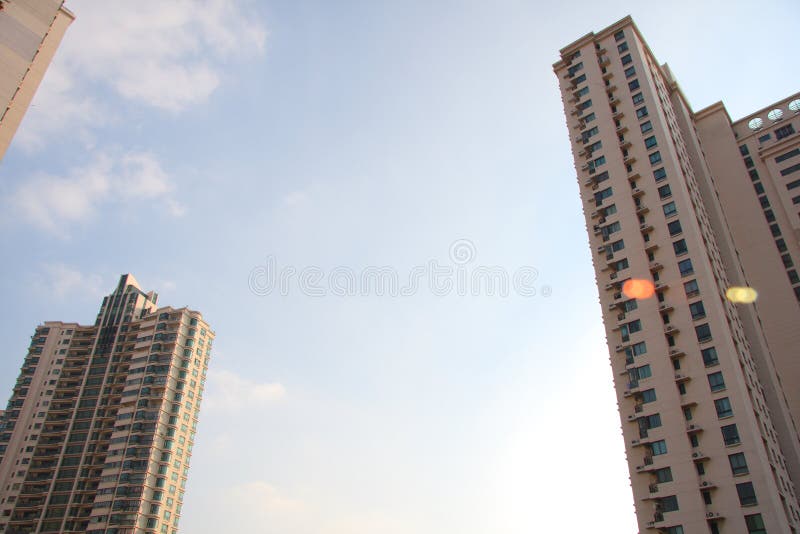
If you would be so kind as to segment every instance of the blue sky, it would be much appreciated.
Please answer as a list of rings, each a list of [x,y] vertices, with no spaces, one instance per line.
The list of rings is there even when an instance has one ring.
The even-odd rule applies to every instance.
[[[103,297],[125,271],[161,295],[161,303],[201,310],[218,333],[181,523],[188,533],[245,532],[276,534],[509,533],[576,530],[576,514],[603,533],[637,531],[593,273],[557,81],[550,68],[562,46],[631,13],[660,61],[668,62],[695,110],[722,99],[734,119],[797,91],[796,34],[800,16],[793,2],[672,2],[637,8],[622,2],[578,2],[543,6],[533,2],[275,2],[200,0],[119,2],[74,0],[66,3],[77,15],[0,169],[0,242],[6,258],[0,285],[8,304],[0,328],[6,350],[0,362],[0,385],[9,393],[34,326],[46,320],[92,322]],[[406,281],[417,265],[456,267],[450,244],[467,246],[467,271],[489,265],[508,273],[535,267],[534,296],[493,295],[486,289],[437,296],[425,282],[410,295],[332,294],[329,274],[386,266]],[[251,275],[272,260],[278,269],[322,272],[323,298],[305,295],[293,277],[285,295],[253,292]]]

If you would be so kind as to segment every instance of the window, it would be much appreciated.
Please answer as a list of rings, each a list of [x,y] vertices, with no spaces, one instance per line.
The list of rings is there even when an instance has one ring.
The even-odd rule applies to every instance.
[[[645,139],[645,145],[647,149],[657,146],[657,141],[655,136],[651,136]]]
[[[640,424],[647,429],[659,428],[662,424],[660,414],[656,413],[642,418],[644,422]]]
[[[643,404],[656,401],[656,394],[654,389],[650,389],[642,391],[641,395]]]
[[[667,453],[667,448],[665,440],[661,440],[650,443],[650,449],[653,456],[665,454]]]
[[[667,226],[670,236],[675,236],[682,233],[682,228],[679,220],[674,220],[676,221],[669,222]]]
[[[636,75],[636,71],[634,66],[632,66],[624,70],[626,78],[630,78]]]
[[[782,239],[777,239],[775,242],[777,247],[780,253],[781,252],[782,253],[787,251],[787,248],[784,240]]]
[[[606,159],[605,156],[600,156],[594,160],[589,164],[590,168],[595,168],[600,166],[606,163]]]
[[[781,256],[785,269],[786,268],[790,268],[794,266],[793,261],[788,253]]]
[[[624,39],[624,31],[622,30],[620,30],[614,34],[615,41],[619,42],[620,41]]]
[[[737,491],[739,498],[741,506],[752,506],[757,504],[757,500],[752,482],[745,482],[736,485]]]
[[[677,263],[682,277],[687,276],[693,274],[693,266],[690,258]]]
[[[751,168],[754,167],[754,163],[751,157],[750,158],[749,156],[744,158],[744,162],[747,168]]]
[[[757,194],[758,195],[766,193],[763,186],[760,182],[756,182],[758,183],[753,184],[754,189]]]
[[[686,243],[684,239],[681,239],[673,243],[673,247],[676,257],[687,253],[688,249]]]
[[[769,199],[765,196],[761,196],[759,197],[758,197],[760,204],[762,208],[766,208],[770,207]]]
[[[709,383],[710,389],[713,392],[724,390],[726,388],[722,372],[714,372],[716,373],[709,374],[707,378]]]
[[[591,113],[582,118],[584,122],[584,123],[588,123],[596,119],[595,113]]]
[[[719,418],[731,417],[733,414],[732,406],[731,406],[729,398],[726,397],[719,399],[716,399],[714,402],[716,411]]]
[[[622,43],[618,45],[618,52],[620,53],[624,52],[628,50],[628,47],[627,42],[622,42]]]
[[[778,224],[771,224],[770,226],[770,230],[774,238],[782,235],[779,227]]]
[[[703,319],[706,315],[702,301],[698,301],[690,304],[689,309],[691,313],[693,320]]]
[[[745,156],[749,155],[749,150],[746,144],[744,144],[739,146],[740,154],[743,156]]]
[[[672,196],[671,189],[669,184],[668,184],[658,188],[658,192],[661,200],[662,200],[666,199]]]
[[[664,468],[658,469],[652,472],[655,476],[657,483],[664,483],[674,481],[672,476],[670,467],[666,467]]]
[[[756,181],[760,179],[760,177],[756,169],[749,169],[748,172],[751,179],[751,181]]]
[[[613,192],[612,188],[610,187],[595,193],[594,197],[596,206],[601,206],[604,199],[612,196]]]
[[[621,61],[622,65],[626,65],[631,63],[632,61],[631,55],[630,54],[626,54],[626,55],[621,57]]]
[[[737,426],[734,424],[721,427],[721,431],[723,438],[724,444],[727,446],[734,445],[740,443],[740,439]]]
[[[646,365],[638,367],[633,369],[633,376],[636,380],[640,380],[651,377],[652,373],[650,365],[646,363]]]
[[[630,346],[635,357],[636,356],[642,355],[647,352],[646,343],[643,341]],[[634,299],[632,302],[636,302]]]
[[[729,461],[732,473],[735,476],[744,475],[749,473],[749,471],[744,453],[736,453],[729,456]]]
[[[655,152],[649,155],[649,160],[652,165],[659,164],[662,160],[662,158],[660,154],[660,150]]]
[[[575,95],[578,98],[584,96],[589,93],[589,88],[590,87],[586,86],[576,92]]]
[[[783,139],[796,132],[793,127],[792,124],[789,124],[780,128],[779,128],[774,131],[777,140]]]
[[[643,134],[648,132],[652,130],[653,129],[651,121],[646,121],[640,125],[641,131]]]
[[[669,496],[661,498],[658,502],[661,504],[661,508],[663,512],[668,512],[680,510],[679,509],[677,497],[673,495],[674,496]]]
[[[619,240],[614,242],[609,245],[611,251],[616,252],[624,249],[624,242],[623,240]]]
[[[751,515],[745,515],[745,521],[748,531],[747,529],[748,534],[766,534],[767,532],[761,514],[755,514]]]
[[[701,353],[704,363],[706,367],[717,365],[719,362],[717,353],[715,347],[708,347],[710,348],[702,349]]]
[[[695,327],[696,334],[697,338],[700,343],[706,342],[712,339],[710,327],[707,323],[705,324],[699,325]]]
[[[637,109],[636,112],[637,118],[642,118],[648,116],[648,112],[646,106]]]
[[[592,101],[593,100],[589,99],[577,105],[578,110],[584,110],[592,106]]]
[[[713,504],[711,495],[710,490],[705,490],[701,492],[705,505],[709,505]],[[712,530],[713,532],[713,527]],[[718,534],[718,530],[717,533]]]
[[[676,206],[674,202],[670,202],[668,203],[663,205],[663,211],[666,218],[671,217],[671,216],[676,214],[677,210]]]
[[[765,217],[768,222],[775,222],[776,218],[775,220],[774,212],[770,209],[764,211],[764,213]]]
[[[630,299],[622,303],[622,307],[625,312],[626,313],[630,312],[634,310],[640,306],[636,303],[636,299]]]
[[[684,534],[684,530],[682,526],[680,525],[676,525],[678,526],[673,526],[665,528],[665,534]]]
[[[787,176],[796,172],[800,169],[800,164],[796,164],[780,171],[781,176]],[[791,184],[787,184],[787,188],[791,190],[796,187],[800,186],[800,181],[796,181]]]
[[[781,163],[786,160],[792,157],[800,155],[800,148],[796,148],[794,149],[789,151],[776,157],[775,160],[776,163]]]
[[[639,89],[640,85],[638,79],[635,79],[628,83],[629,87],[629,90],[632,91]]]

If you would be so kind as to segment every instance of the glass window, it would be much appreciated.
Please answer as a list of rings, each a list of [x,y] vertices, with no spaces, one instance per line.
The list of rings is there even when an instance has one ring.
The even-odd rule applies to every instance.
[[[626,55],[621,57],[621,61],[623,65],[626,65],[631,63],[632,61],[631,55],[630,54],[626,54]]]
[[[640,125],[641,131],[643,134],[648,132],[652,130],[653,129],[651,121],[645,121]]]
[[[748,531],[747,529],[748,534],[767,534],[763,519],[761,514],[755,514],[751,515],[745,515],[745,521]]]
[[[703,319],[706,315],[706,314],[702,300],[697,302],[691,303],[689,307],[693,320]]]
[[[691,297],[699,294],[699,287],[695,279],[684,283],[684,289],[687,297]]]
[[[694,273],[692,264],[691,259],[687,259],[677,263],[682,277],[690,275]]]
[[[643,404],[646,403],[653,402],[657,400],[655,390],[653,389],[650,389],[642,391],[641,395]]]
[[[665,440],[661,440],[650,443],[650,447],[652,455],[661,455],[667,453],[667,448]]]
[[[726,388],[723,376],[721,371],[707,375],[708,380],[711,392],[714,392],[723,390]]]
[[[733,416],[733,411],[730,402],[729,398],[725,397],[720,399],[716,399],[714,402],[716,411],[719,418],[723,418]]]
[[[724,444],[727,446],[734,445],[740,443],[740,439],[737,426],[734,424],[721,427],[721,431],[723,438]]]
[[[676,257],[687,253],[688,249],[686,243],[684,239],[681,239],[673,243],[673,247]]]
[[[710,348],[702,349],[701,353],[704,363],[707,367],[719,364],[717,353],[715,347],[708,347]]]
[[[661,162],[662,160],[659,150],[649,155],[649,159],[650,163],[654,165]]]
[[[745,482],[736,485],[737,491],[739,498],[741,506],[749,506],[756,505],[757,501],[755,491],[752,482]]]
[[[643,94],[640,92],[632,96],[632,101],[634,105],[638,105],[643,103],[644,99]]]
[[[628,50],[628,47],[627,42],[622,42],[622,43],[618,45],[618,52],[620,53],[624,52]]]
[[[707,323],[705,324],[699,325],[695,327],[698,342],[706,342],[712,338],[711,333],[710,327]]]
[[[639,89],[640,85],[638,79],[635,79],[628,83],[629,87],[629,90],[632,91]]]
[[[736,453],[729,456],[729,461],[732,473],[735,476],[743,475],[749,473],[749,471],[744,453]]]
[[[670,202],[668,203],[663,205],[663,210],[665,217],[669,217],[676,214],[677,210],[676,206],[674,202]]]
[[[661,505],[663,512],[668,512],[680,510],[679,509],[677,497],[673,495],[673,496],[662,497],[659,501]]]
[[[637,118],[642,118],[647,116],[648,115],[648,111],[645,105],[642,107],[637,109],[636,112]]]
[[[652,472],[655,476],[657,483],[662,483],[671,482],[673,479],[671,472],[671,467],[666,467],[664,468],[658,469]]]
[[[657,146],[657,141],[655,136],[651,136],[645,139],[645,145],[647,149]]]
[[[624,70],[626,78],[630,78],[636,75],[636,71],[634,66],[632,66]]]
[[[658,188],[658,192],[661,200],[662,199],[663,200],[672,196],[671,189],[669,183]]]
[[[615,41],[619,42],[619,41],[623,40],[625,36],[623,30],[620,30],[614,34]]]
[[[667,225],[670,236],[675,236],[681,233],[682,233],[682,228],[679,220],[676,220],[671,222]]]

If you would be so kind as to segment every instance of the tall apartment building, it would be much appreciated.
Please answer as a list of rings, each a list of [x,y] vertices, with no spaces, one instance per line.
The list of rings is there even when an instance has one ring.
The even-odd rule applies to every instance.
[[[73,14],[63,6],[63,0],[0,0],[0,160],[3,157],[56,51],[67,28],[74,19]]]
[[[176,533],[214,333],[198,312],[184,308],[156,307],[157,294],[143,292],[132,275],[122,275],[116,290],[104,299],[94,325],[49,321],[36,328],[7,408],[0,419],[0,533],[102,532],[109,534],[136,533]]]
[[[694,113],[666,65],[660,65],[629,16],[601,31],[588,34],[562,49],[554,69],[560,84],[596,274],[640,532],[687,533],[795,533],[800,531],[800,508],[795,487],[800,481],[800,443],[796,424],[800,422],[800,281],[795,264],[800,260],[800,93],[733,123],[721,103]],[[628,279],[647,280],[656,290],[651,298],[629,298],[623,288]],[[753,303],[735,303],[725,296],[729,287],[755,287],[760,297]]]

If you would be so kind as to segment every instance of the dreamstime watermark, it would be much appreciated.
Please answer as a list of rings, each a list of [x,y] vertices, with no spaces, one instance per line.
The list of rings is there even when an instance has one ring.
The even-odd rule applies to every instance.
[[[249,272],[248,283],[250,291],[258,296],[278,295],[287,296],[294,287],[303,295],[314,297],[336,296],[340,297],[371,296],[407,297],[415,295],[425,288],[435,296],[493,296],[506,297],[513,293],[522,297],[551,296],[552,288],[548,285],[536,285],[539,275],[538,270],[531,266],[521,266],[512,273],[502,266],[474,265],[477,255],[477,250],[472,240],[460,239],[450,244],[449,251],[450,263],[441,264],[435,259],[428,260],[425,264],[413,266],[402,276],[393,266],[367,266],[360,270],[344,266],[338,266],[327,271],[315,266],[307,266],[301,269],[291,266],[279,267],[275,256],[269,255],[263,265],[256,266]]]

